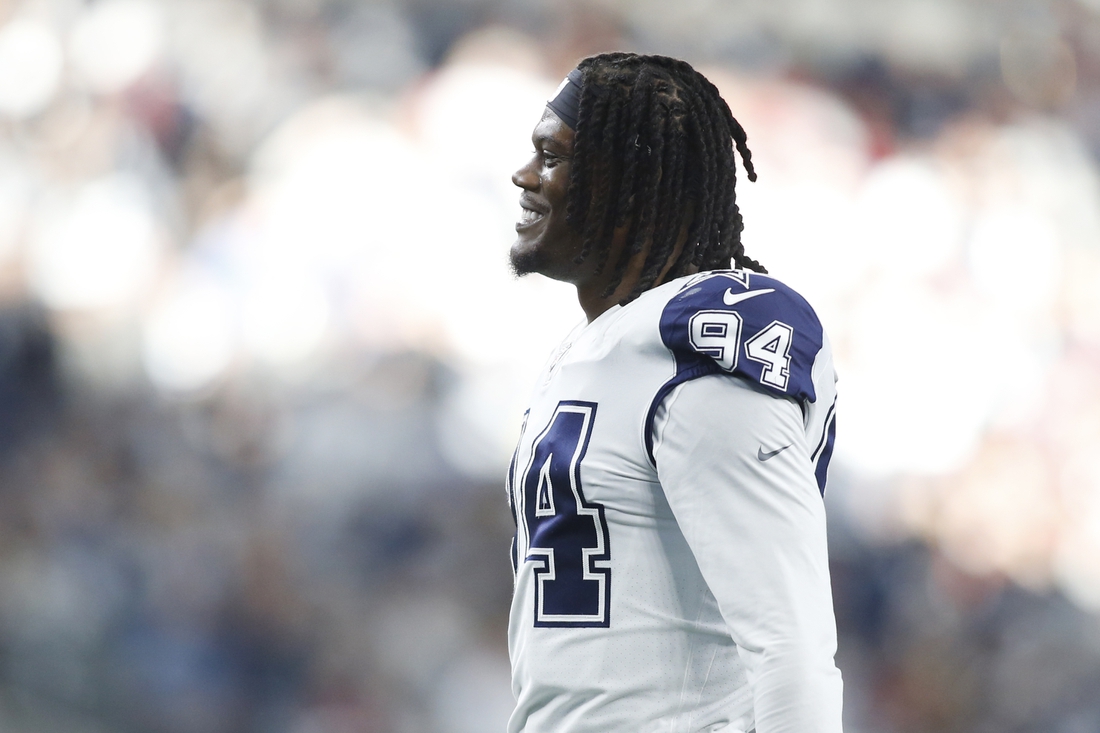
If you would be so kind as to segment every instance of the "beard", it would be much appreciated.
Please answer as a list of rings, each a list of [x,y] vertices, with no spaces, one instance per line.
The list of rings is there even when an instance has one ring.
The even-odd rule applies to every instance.
[[[536,248],[523,250],[513,246],[509,253],[509,261],[512,272],[516,278],[535,273],[541,273],[545,265],[545,258],[540,249]]]

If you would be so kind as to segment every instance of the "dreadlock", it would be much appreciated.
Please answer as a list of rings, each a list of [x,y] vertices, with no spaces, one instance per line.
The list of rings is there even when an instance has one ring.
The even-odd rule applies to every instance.
[[[736,168],[733,147],[739,152],[750,180],[757,180],[744,132],[714,85],[686,62],[663,56],[610,53],[584,59],[578,67],[583,74],[567,206],[567,223],[581,234],[583,246],[575,261],[578,265],[590,256],[597,257],[597,273],[607,267],[613,230],[628,225],[623,253],[618,257],[605,296],[612,294],[621,283],[627,264],[650,243],[638,283],[624,301],[632,300],[653,285],[668,263],[686,230],[683,248],[664,278],[671,279],[696,271],[738,267],[764,273],[766,268],[745,254],[740,235],[744,224],[735,197]]]

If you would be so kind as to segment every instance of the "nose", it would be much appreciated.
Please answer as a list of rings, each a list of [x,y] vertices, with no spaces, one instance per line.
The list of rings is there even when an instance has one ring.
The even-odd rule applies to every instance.
[[[539,177],[534,168],[534,161],[533,159],[516,171],[512,176],[512,181],[514,185],[524,190],[533,191],[537,189],[540,183]]]

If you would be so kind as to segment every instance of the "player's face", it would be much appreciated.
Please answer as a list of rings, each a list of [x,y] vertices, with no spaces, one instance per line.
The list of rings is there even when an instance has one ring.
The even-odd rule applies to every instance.
[[[532,134],[534,153],[530,161],[512,175],[513,183],[523,190],[520,196],[521,216],[516,225],[517,238],[510,251],[510,260],[517,274],[539,273],[552,278],[576,283],[580,273],[574,259],[582,249],[582,237],[566,224],[567,195],[573,154],[575,133],[547,107]]]

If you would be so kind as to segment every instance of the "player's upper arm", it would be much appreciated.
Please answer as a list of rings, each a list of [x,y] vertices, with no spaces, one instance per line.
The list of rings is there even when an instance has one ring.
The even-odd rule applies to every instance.
[[[721,611],[753,683],[757,728],[762,733],[775,731],[837,733],[840,729],[840,678],[833,662],[836,638],[829,579],[824,507],[815,479],[801,411],[795,401],[775,398],[739,380],[710,375],[678,385],[659,406],[654,423],[654,447],[658,476],[672,512]]]

